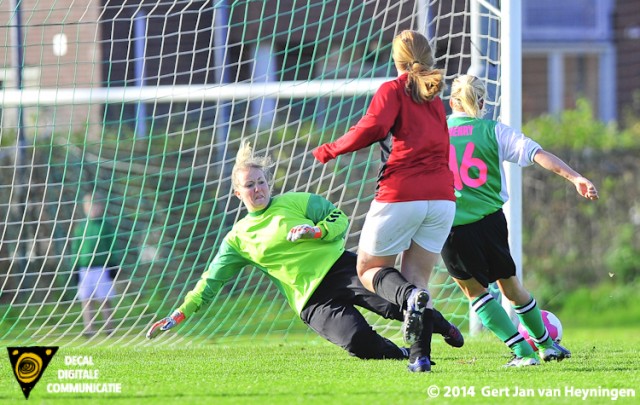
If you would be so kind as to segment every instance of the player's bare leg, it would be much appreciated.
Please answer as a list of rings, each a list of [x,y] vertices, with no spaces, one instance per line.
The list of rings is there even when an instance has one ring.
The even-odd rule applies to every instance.
[[[82,301],[82,313],[84,328],[83,333],[87,338],[91,337],[96,334],[93,328],[93,324],[96,313],[93,300],[89,300]]]

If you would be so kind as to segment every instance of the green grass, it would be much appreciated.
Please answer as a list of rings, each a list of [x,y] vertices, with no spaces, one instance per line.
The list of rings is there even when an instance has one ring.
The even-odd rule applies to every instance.
[[[31,404],[103,403],[130,404],[297,404],[391,404],[456,403],[483,404],[506,403],[513,404],[566,403],[596,404],[613,402],[608,395],[588,399],[566,396],[565,387],[576,389],[635,389],[636,398],[619,398],[615,403],[638,403],[640,395],[640,338],[634,329],[617,329],[565,330],[564,344],[573,351],[573,357],[562,362],[521,369],[505,369],[501,366],[509,359],[508,350],[492,336],[487,334],[469,338],[462,349],[449,348],[438,336],[434,341],[434,358],[437,363],[431,374],[409,374],[404,361],[363,361],[350,357],[342,350],[316,338],[308,342],[281,342],[258,340],[247,342],[181,348],[162,346],[132,347],[61,347],[28,399]],[[121,383],[121,394],[93,394],[47,393],[47,384],[75,382]],[[58,380],[58,371],[76,367],[65,365],[65,356],[91,356],[95,365],[78,368],[100,371],[98,380]],[[25,403],[6,356],[0,364],[0,403]],[[506,397],[504,393],[514,394],[515,387],[534,390],[534,394],[527,398]],[[560,388],[560,397],[545,398],[537,390]],[[429,387],[437,387],[440,393],[437,400],[428,397]],[[492,396],[485,387],[496,390]]]

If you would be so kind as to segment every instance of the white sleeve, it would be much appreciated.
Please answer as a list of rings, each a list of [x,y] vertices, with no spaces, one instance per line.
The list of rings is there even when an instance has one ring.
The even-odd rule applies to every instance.
[[[522,167],[530,166],[534,163],[533,159],[537,151],[541,149],[540,145],[523,134],[516,131],[512,128],[502,123],[497,123],[495,129],[497,141],[500,149],[500,156],[506,161],[517,164]]]

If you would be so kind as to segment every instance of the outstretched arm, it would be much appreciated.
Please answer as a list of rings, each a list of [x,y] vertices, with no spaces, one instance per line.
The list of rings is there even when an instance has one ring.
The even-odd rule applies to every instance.
[[[533,160],[542,167],[563,177],[572,182],[575,186],[578,193],[585,198],[592,200],[596,200],[599,198],[597,190],[590,180],[582,176],[574,170],[562,160],[553,154],[542,149],[539,149],[535,155]]]
[[[366,114],[344,135],[333,142],[324,144],[313,150],[312,153],[315,158],[322,163],[326,163],[340,155],[359,150],[369,146],[385,138],[394,124],[401,106],[399,98],[394,90],[393,85],[389,83],[384,83],[374,96]]]
[[[248,262],[231,247],[225,240],[221,245],[216,255],[206,271],[193,289],[187,294],[183,303],[168,316],[154,323],[146,334],[147,338],[152,339],[161,333],[174,327],[197,311],[203,306],[210,304],[224,284],[238,273]]]

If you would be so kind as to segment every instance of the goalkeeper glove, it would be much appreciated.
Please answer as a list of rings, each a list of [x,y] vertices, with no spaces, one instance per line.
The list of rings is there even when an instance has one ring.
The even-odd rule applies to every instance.
[[[184,314],[180,310],[176,310],[168,317],[166,317],[161,320],[154,323],[145,336],[149,339],[153,339],[161,332],[166,331],[172,328],[180,323],[186,318]]]
[[[293,227],[289,232],[287,236],[288,241],[294,242],[301,238],[308,239],[317,239],[322,237],[322,233],[320,227],[304,224]]]

